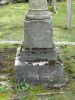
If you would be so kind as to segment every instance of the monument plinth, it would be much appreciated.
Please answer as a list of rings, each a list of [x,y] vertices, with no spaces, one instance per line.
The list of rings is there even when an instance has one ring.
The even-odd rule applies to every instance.
[[[57,84],[62,84],[63,78],[63,66],[59,61],[59,56],[58,52],[54,46],[53,38],[53,34],[52,21],[50,15],[50,14],[47,9],[47,1],[45,0],[29,0],[29,9],[27,15],[25,16],[24,31],[25,29],[24,36],[24,41],[21,47],[18,49],[15,62],[16,76],[16,80],[19,82],[23,81],[24,79],[28,81],[30,83],[34,83],[32,84],[39,83],[45,83],[53,87],[57,86]]]

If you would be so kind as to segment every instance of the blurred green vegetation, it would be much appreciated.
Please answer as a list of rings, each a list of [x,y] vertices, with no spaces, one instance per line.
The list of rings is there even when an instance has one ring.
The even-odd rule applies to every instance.
[[[27,12],[28,8],[28,4],[26,3],[18,3],[14,4],[8,4],[10,5],[0,7],[0,40],[23,40],[24,32],[24,17]],[[73,1],[73,5],[72,9],[73,7],[72,13],[73,11],[72,18],[72,29],[70,31],[66,30],[67,15],[66,6],[66,2],[61,2],[57,3],[57,11],[56,13],[52,13],[53,20],[54,36],[54,41],[69,41],[74,42],[75,40],[75,20],[74,22],[75,16],[75,1]],[[51,9],[50,5],[49,8],[50,9]]]

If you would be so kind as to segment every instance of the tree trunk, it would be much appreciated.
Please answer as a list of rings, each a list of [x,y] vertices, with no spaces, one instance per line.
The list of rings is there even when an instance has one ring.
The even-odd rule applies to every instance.
[[[56,0],[52,0],[52,11],[56,13],[56,5],[57,1]]]
[[[72,0],[67,0],[67,29],[70,30],[72,26]]]

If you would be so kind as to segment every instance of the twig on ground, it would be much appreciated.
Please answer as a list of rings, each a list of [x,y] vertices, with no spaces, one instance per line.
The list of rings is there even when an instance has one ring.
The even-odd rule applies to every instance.
[[[51,92],[47,93],[41,93],[35,95],[37,96],[48,96],[58,94],[64,94],[66,92]]]

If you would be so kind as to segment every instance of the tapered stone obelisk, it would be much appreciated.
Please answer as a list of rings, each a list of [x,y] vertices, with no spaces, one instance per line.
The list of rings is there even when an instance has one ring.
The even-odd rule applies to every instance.
[[[29,8],[28,12],[25,17],[24,30],[24,41],[21,47],[21,48],[18,49],[15,62],[16,78],[17,81],[20,82],[24,80],[26,80],[30,83],[34,84],[39,83],[45,83],[49,85],[49,86],[56,87],[60,85],[62,85],[63,77],[63,66],[59,61],[59,56],[57,51],[55,47],[54,48],[53,38],[53,34],[52,21],[50,15],[50,14],[47,9],[47,0],[29,0]]]

